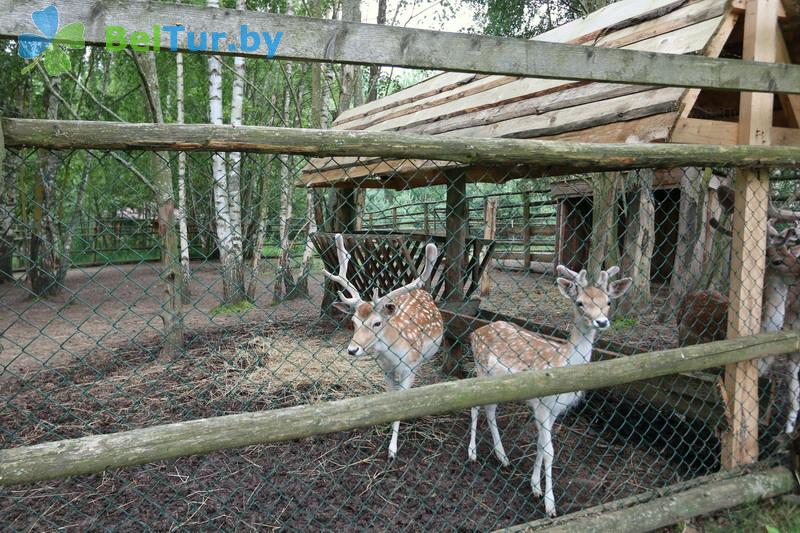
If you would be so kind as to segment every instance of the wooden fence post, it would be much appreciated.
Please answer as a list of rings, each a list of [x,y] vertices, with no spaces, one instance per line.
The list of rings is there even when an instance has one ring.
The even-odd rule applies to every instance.
[[[446,202],[446,224],[445,269],[444,273],[445,279],[444,302],[441,307],[457,312],[463,312],[465,303],[464,282],[464,258],[466,254],[466,242],[469,235],[469,221],[468,200],[466,194],[466,178],[463,171],[456,171],[448,174]],[[462,378],[466,375],[462,362],[463,356],[463,344],[466,340],[459,337],[450,336],[450,348],[443,361],[443,370],[446,375]]]
[[[733,229],[728,328],[729,337],[750,335],[760,332],[763,282],[765,265],[766,229],[769,187],[768,171],[764,169],[754,170],[740,170],[735,177],[735,208],[733,216]],[[724,468],[755,462],[758,458],[758,376],[757,361],[751,360],[725,366],[725,385],[727,401],[728,428],[722,439],[722,464]],[[774,61],[776,53],[776,31],[779,0],[747,0],[744,30],[743,60]],[[739,144],[770,144],[774,95],[770,93],[742,93],[740,97]]]
[[[526,191],[523,195],[522,213],[523,225],[522,241],[523,239],[523,259],[522,266],[523,270],[527,271],[530,269],[532,257],[531,252],[531,248],[532,232],[530,214],[530,193]]]
[[[424,214],[424,221],[423,226],[425,234],[431,234],[429,215],[430,215],[429,209],[430,211],[430,205],[427,201],[423,204]]]
[[[496,234],[496,217],[498,201],[498,197],[490,197],[485,200],[484,207],[484,231],[483,238],[489,240],[494,239]],[[483,297],[489,296],[491,289],[491,280],[489,274],[492,266],[488,263],[482,275],[480,286],[480,295]],[[486,246],[484,250],[489,249]]]
[[[392,207],[392,229],[397,231],[398,227],[398,210],[396,206]]]

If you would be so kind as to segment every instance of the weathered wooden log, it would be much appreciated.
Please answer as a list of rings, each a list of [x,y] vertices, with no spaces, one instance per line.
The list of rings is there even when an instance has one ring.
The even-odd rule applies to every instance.
[[[603,532],[636,533],[659,529],[693,517],[780,495],[796,489],[797,481],[793,473],[786,467],[778,467],[766,471],[747,474],[707,483],[676,493],[669,489],[662,489],[661,493],[673,493],[668,495],[609,512],[601,507],[556,519],[555,524],[549,519],[523,524],[502,530],[507,532],[532,531],[551,533],[579,533]]]
[[[441,137],[384,132],[327,130],[198,124],[135,124],[89,121],[58,121],[4,118],[3,123],[6,147],[34,147],[60,149],[211,151],[296,154],[314,156],[358,156],[392,158],[412,158],[454,161],[469,164],[517,165],[522,164],[583,170],[652,168],[683,166],[787,167],[800,166],[800,146],[771,146],[652,144],[597,144],[554,141]]]
[[[723,365],[754,358],[800,351],[800,335],[796,332],[776,332],[743,337],[691,347],[654,352],[595,363],[494,377],[474,378],[436,384],[408,390],[261,412],[247,413],[181,422],[110,434],[84,437],[10,449],[0,450],[0,486],[99,472],[109,469],[251,445],[280,442],[458,410],[481,404],[508,402],[571,391],[604,388],[634,381]]]
[[[306,18],[251,11],[247,12],[149,1],[105,0],[62,0],[58,3],[62,25],[80,21],[86,26],[85,43],[97,46],[106,46],[106,28],[123,26],[129,32],[180,22],[187,30],[224,32],[229,38],[216,50],[203,52],[264,58],[268,49],[264,45],[248,52],[237,46],[243,25],[259,32],[270,31],[274,42],[277,32],[282,32],[282,38],[273,48],[274,58],[374,65],[382,65],[557,79],[604,81],[640,84],[786,93],[800,93],[800,66],[751,62],[736,60],[575,45],[434,31],[399,27]],[[50,4],[51,0],[31,0],[22,11],[17,0],[0,0],[0,38],[14,38],[31,31],[29,13]],[[160,50],[169,50],[172,34],[165,28],[160,34]],[[185,31],[177,35],[175,50],[188,51]]]

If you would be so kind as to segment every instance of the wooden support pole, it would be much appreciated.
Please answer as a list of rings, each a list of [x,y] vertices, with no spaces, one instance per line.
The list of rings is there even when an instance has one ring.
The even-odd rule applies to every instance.
[[[426,202],[423,204],[424,214],[424,220],[423,227],[425,234],[430,235],[431,231],[430,224],[430,204]]]
[[[729,337],[746,336],[760,331],[766,240],[766,224],[768,205],[769,183],[767,170],[740,170],[735,177],[735,207],[733,215],[732,250],[728,322]],[[725,469],[756,461],[758,457],[758,371],[756,361],[747,361],[726,366],[724,379],[727,401],[728,429],[722,436],[722,464]],[[775,60],[777,19],[780,0],[747,0],[745,13],[743,58],[771,62]],[[740,98],[739,144],[770,145],[774,95],[767,93],[743,93]]]
[[[392,229],[397,231],[398,227],[398,210],[396,206],[392,207]]]
[[[463,310],[465,303],[465,275],[464,260],[466,256],[466,245],[469,232],[469,221],[468,200],[466,194],[466,179],[464,173],[460,171],[448,173],[446,201],[446,222],[445,267],[444,275],[445,279],[444,302],[443,306],[453,311],[458,312]],[[445,356],[443,362],[443,370],[445,374],[454,377],[462,378],[467,374],[463,364],[464,344],[469,343],[467,339],[450,337],[449,342],[449,352]]]
[[[530,209],[531,205],[530,198],[530,192],[523,192],[522,211],[523,230],[522,234],[523,248],[523,253],[522,268],[526,271],[531,267],[531,237],[532,233],[531,228]]]
[[[446,262],[445,281],[445,300],[461,304],[464,300],[464,259],[466,252],[466,243],[469,232],[468,219],[468,201],[466,195],[466,180],[463,172],[453,172],[448,177],[446,204],[447,211],[446,218],[446,235],[445,256]]]
[[[489,197],[485,200],[484,209],[484,231],[483,238],[487,240],[494,240],[496,233],[496,220],[498,201],[498,197]],[[480,285],[480,293],[481,297],[489,296],[491,289],[491,279],[490,277],[491,265],[487,264],[481,278]]]
[[[800,333],[788,331],[768,333],[688,347],[634,355],[607,361],[492,377],[473,378],[439,383],[401,391],[259,412],[246,413],[180,422],[116,433],[84,437],[0,450],[0,486],[4,486],[99,472],[110,469],[252,445],[280,442],[460,410],[479,405],[516,401],[574,391],[598,389],[678,373],[696,371],[737,361],[786,353],[800,350]]]

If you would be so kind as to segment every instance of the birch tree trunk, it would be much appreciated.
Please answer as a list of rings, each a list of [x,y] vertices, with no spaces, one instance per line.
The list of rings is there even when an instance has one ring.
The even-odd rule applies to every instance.
[[[164,327],[164,342],[159,355],[162,360],[173,360],[180,355],[183,347],[182,284],[182,267],[180,261],[180,245],[176,221],[174,195],[171,172],[169,166],[169,154],[162,152],[156,152],[151,156],[153,182],[156,192],[156,199],[158,203],[158,226],[161,245],[162,277],[165,281],[165,300],[162,306],[161,315]],[[143,86],[149,103],[151,116],[154,123],[164,123],[164,116],[160,101],[160,93],[154,52],[147,52],[139,55],[133,54],[143,81]]]
[[[646,308],[651,302],[651,265],[655,235],[655,207],[653,197],[653,182],[654,174],[651,169],[644,169],[631,173],[633,181],[626,189],[632,196],[632,201],[627,204],[628,214],[625,225],[624,246],[621,264],[623,275],[633,278],[632,286],[618,305],[618,312],[627,314],[636,309]]]
[[[190,264],[187,216],[186,158],[186,153],[182,151],[178,153],[178,206],[177,215],[179,228],[180,258],[182,273],[181,295],[184,302],[188,301],[191,295],[189,286],[191,277]],[[185,120],[184,85],[184,65],[182,53],[176,53],[176,89],[177,123],[184,124]]]
[[[234,305],[246,299],[243,275],[241,229],[235,226],[235,214],[238,208],[239,220],[241,216],[240,207],[231,205],[239,199],[238,189],[234,195],[229,194],[229,184],[224,157],[215,152],[212,156],[212,172],[216,230],[223,282],[223,305]],[[218,126],[223,124],[221,59],[211,54],[208,58],[209,82],[209,122]],[[219,0],[208,0],[207,6],[219,8]]]

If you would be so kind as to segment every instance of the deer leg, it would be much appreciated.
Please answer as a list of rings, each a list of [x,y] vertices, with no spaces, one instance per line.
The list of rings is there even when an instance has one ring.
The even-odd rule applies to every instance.
[[[411,369],[401,363],[401,364],[397,371],[398,373],[402,373],[402,377],[394,390],[406,390],[412,387],[415,375]],[[395,459],[397,452],[400,421],[394,421],[392,427],[392,435],[389,448],[389,459]]]
[[[552,429],[556,417],[550,413],[542,425],[543,430],[541,434],[542,440],[540,447],[543,456],[545,471],[545,494],[544,498],[546,511],[548,515],[552,517],[556,516],[555,504],[553,488],[552,471],[552,467],[554,456],[554,449],[552,439]]]
[[[468,450],[468,454],[469,460],[473,461],[477,461],[477,455],[476,438],[478,418],[479,418],[480,406],[476,406],[471,408],[471,426],[470,441]]]
[[[536,427],[537,429],[537,448],[535,461],[531,481],[532,492],[537,497],[542,497],[543,493],[541,486],[541,472],[544,456],[543,448],[542,444],[545,431],[544,426],[549,413],[547,406],[544,406],[539,399],[534,399],[527,402],[534,413]]]
[[[501,440],[497,424],[496,415],[497,404],[491,404],[484,407],[492,436],[494,445],[494,451],[496,456],[503,466],[509,466],[509,461],[504,450]]]
[[[800,376],[798,375],[800,371],[800,353],[795,353],[790,356],[789,363],[789,393],[790,409],[786,424],[785,432],[791,435],[794,431],[798,415],[798,411],[800,411]]]

